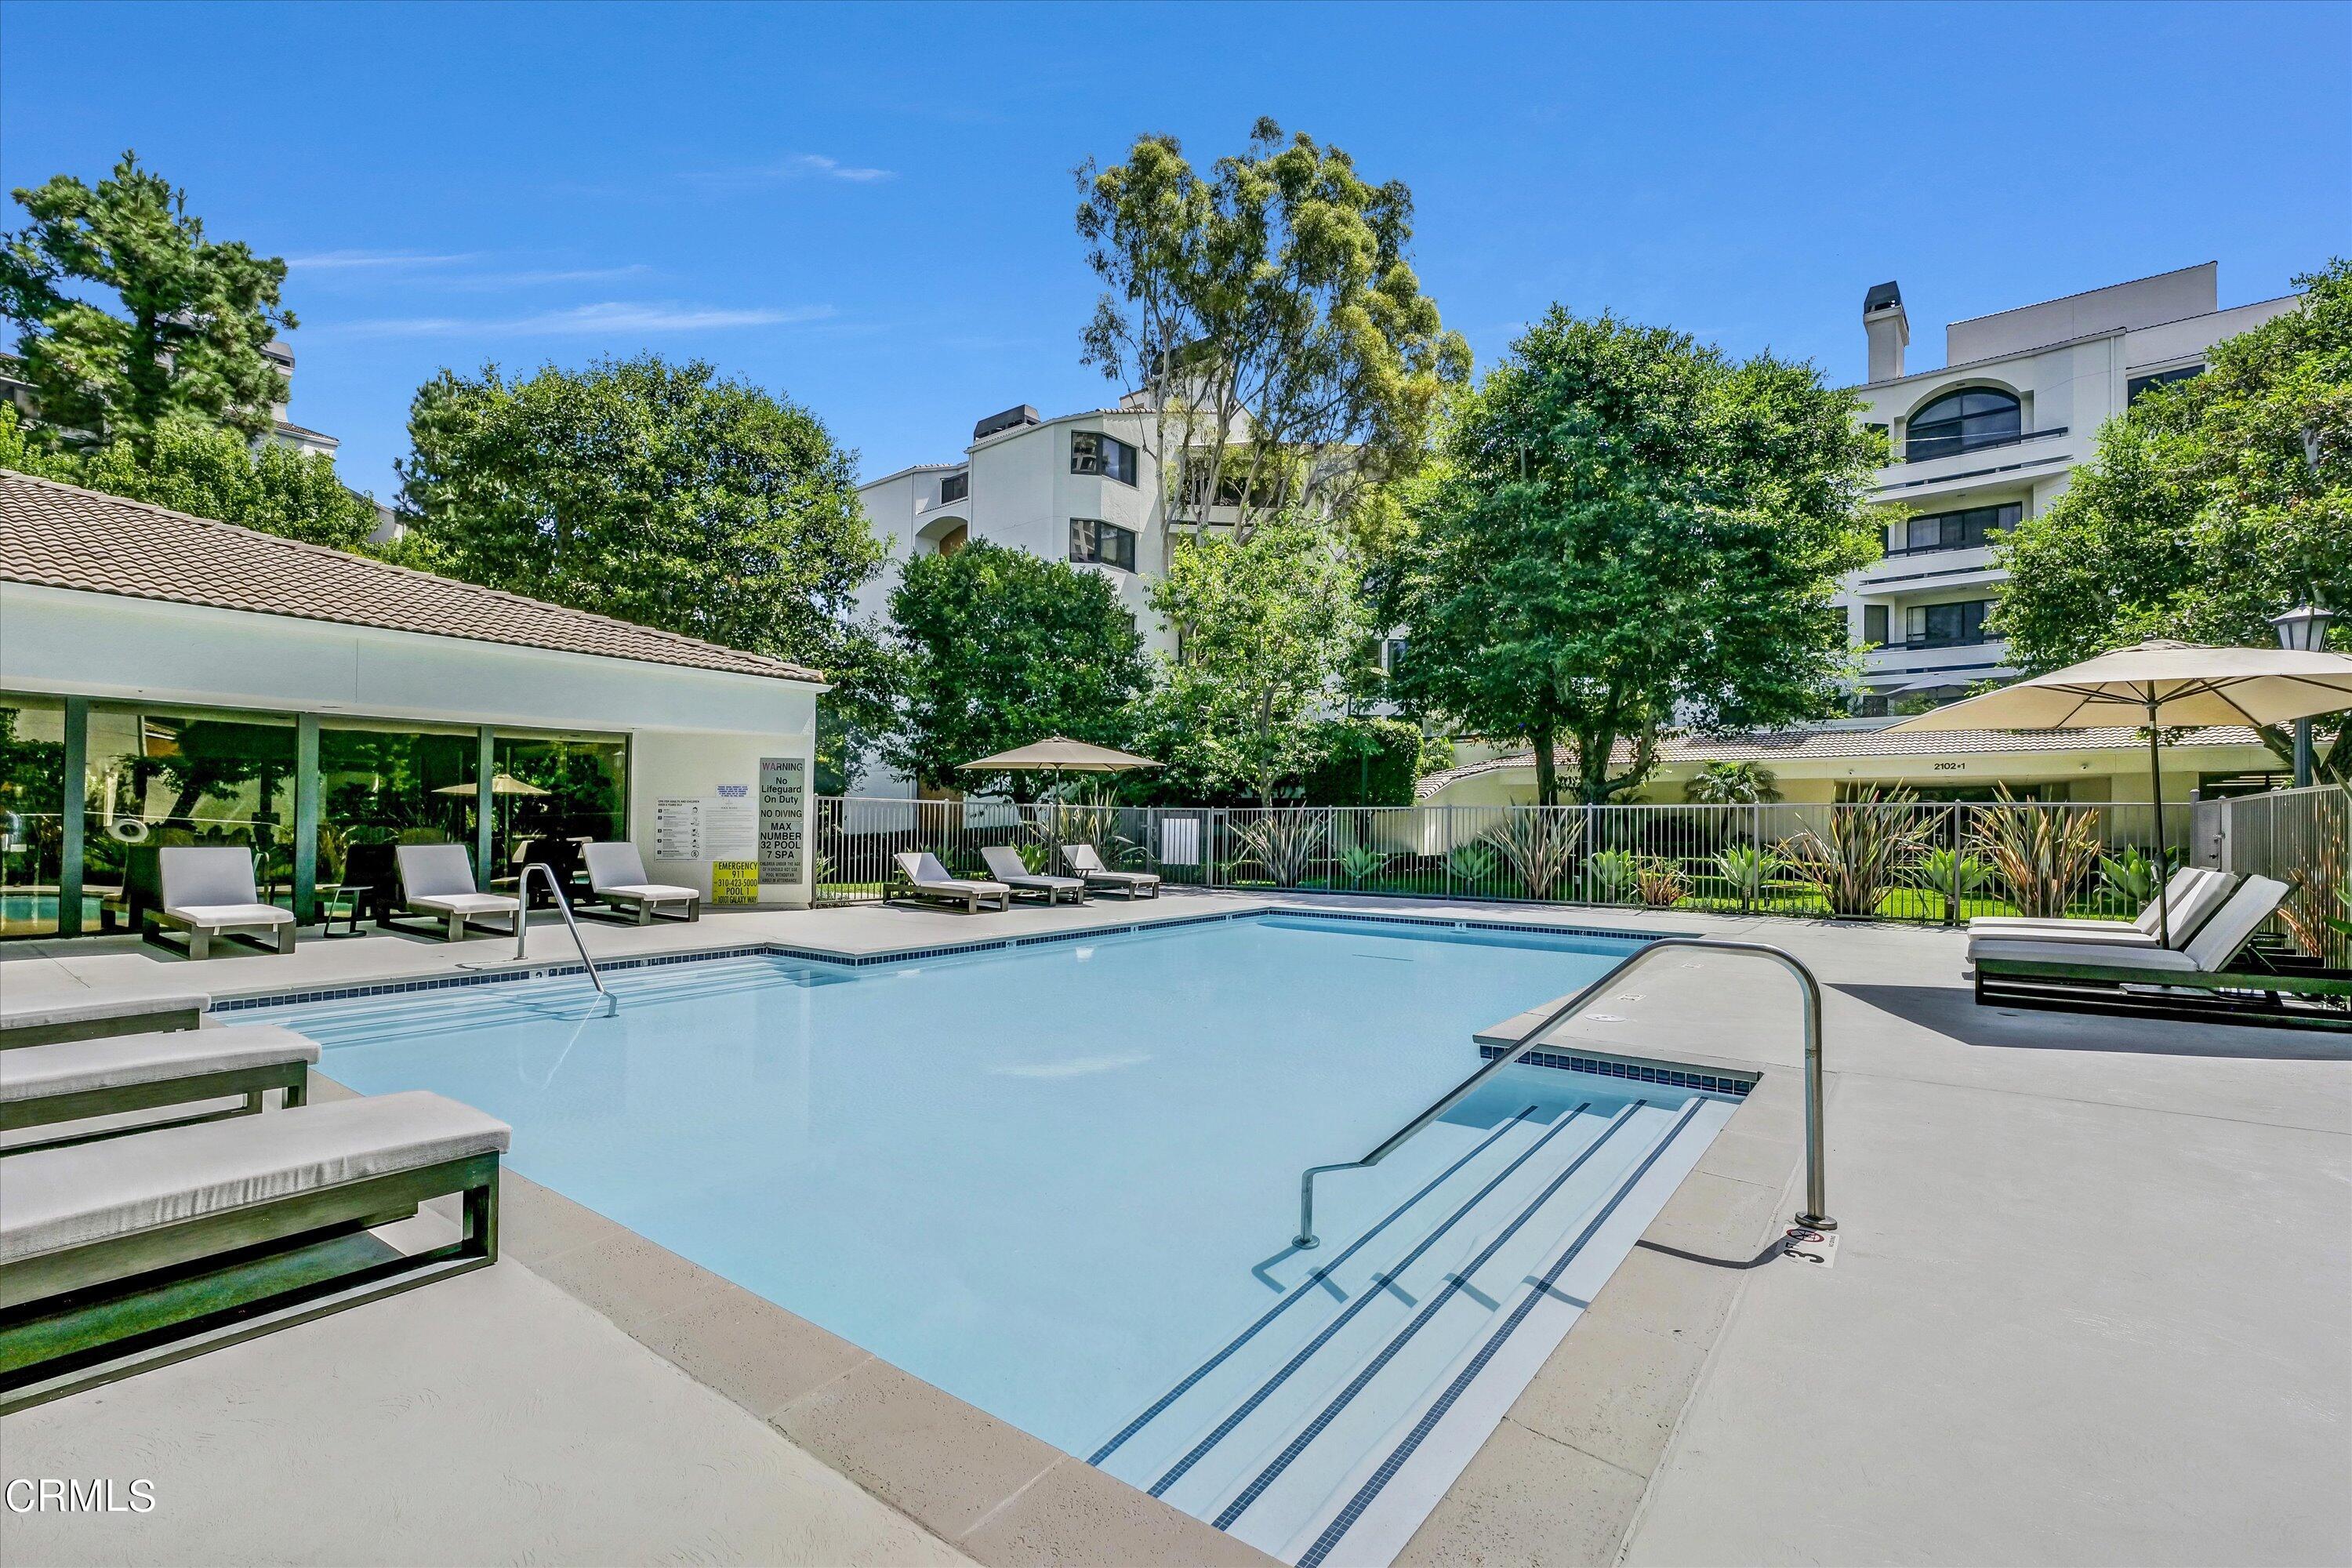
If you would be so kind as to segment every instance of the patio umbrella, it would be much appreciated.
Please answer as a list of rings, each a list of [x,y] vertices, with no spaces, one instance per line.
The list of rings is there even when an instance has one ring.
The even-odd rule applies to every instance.
[[[493,800],[502,796],[542,797],[551,795],[551,791],[519,779],[502,771],[493,773],[490,790]],[[469,781],[436,789],[434,794],[471,798],[478,795],[477,783]],[[503,825],[510,831],[510,823]]]
[[[2163,906],[2166,865],[2158,731],[2162,728],[2273,725],[2352,708],[2352,657],[2323,652],[2195,645],[2156,638],[1942,707],[1887,727],[1886,733],[1990,730],[2057,730],[2137,726],[2147,728],[2156,832],[2160,939],[2169,946],[2168,911]]]
[[[988,772],[1045,771],[1054,775],[1056,785],[1064,772],[1108,773],[1162,767],[1161,763],[1124,752],[1057,736],[958,765],[958,771]]]
[[[1057,736],[958,765],[958,771],[984,772],[1013,772],[1042,771],[1051,773],[1055,795],[1054,829],[1056,838],[1062,836],[1063,806],[1057,794],[1061,774],[1065,772],[1110,773],[1164,766],[1159,762],[1114,749]]]

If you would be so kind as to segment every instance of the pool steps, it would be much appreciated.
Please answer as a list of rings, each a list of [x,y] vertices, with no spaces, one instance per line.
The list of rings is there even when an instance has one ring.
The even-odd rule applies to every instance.
[[[1580,1105],[1547,1123],[1521,1111],[1285,1296],[1269,1311],[1130,1421],[1092,1457],[1099,1467],[1301,1568],[1389,1562],[1474,1452],[1733,1109],[1726,1101],[1675,1096],[1663,1105],[1641,1100],[1607,1117]]]

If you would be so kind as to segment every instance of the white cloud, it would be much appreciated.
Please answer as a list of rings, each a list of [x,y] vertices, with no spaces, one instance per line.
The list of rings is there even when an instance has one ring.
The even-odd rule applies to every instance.
[[[895,179],[897,172],[882,168],[845,164],[834,157],[812,153],[795,153],[784,157],[772,163],[737,169],[690,173],[686,177],[695,183],[716,188],[742,188],[814,178],[864,184]]]
[[[832,306],[746,309],[689,306],[657,302],[610,301],[504,318],[413,317],[362,320],[320,329],[328,332],[363,337],[492,337],[619,334],[703,331],[788,325],[821,321],[833,315]]]
[[[288,258],[289,268],[310,271],[409,268],[443,267],[475,260],[475,253],[434,254],[350,248]]]

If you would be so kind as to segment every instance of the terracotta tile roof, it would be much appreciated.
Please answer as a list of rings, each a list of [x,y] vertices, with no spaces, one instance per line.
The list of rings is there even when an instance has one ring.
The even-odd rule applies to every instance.
[[[784,679],[822,681],[818,672],[770,658],[373,560],[0,468],[0,580],[86,592],[206,605],[231,610]]]
[[[1889,734],[1878,730],[1802,728],[1731,735],[1669,738],[1660,745],[1660,763],[1757,761],[1761,763],[1990,753],[2051,752],[2137,748],[2143,744],[2140,731],[2131,728],[2045,731],[1989,731]],[[1425,798],[1458,780],[1496,771],[1532,766],[1533,752],[1529,750],[1426,775],[1416,785],[1416,795]],[[2254,731],[2242,727],[2217,727],[2187,731],[2167,743],[2170,746],[2256,745],[2263,742]],[[1632,745],[1621,740],[1613,751],[1612,764],[1621,768],[1632,763]],[[1573,747],[1559,747],[1554,754],[1561,769],[1573,769],[1576,756]]]

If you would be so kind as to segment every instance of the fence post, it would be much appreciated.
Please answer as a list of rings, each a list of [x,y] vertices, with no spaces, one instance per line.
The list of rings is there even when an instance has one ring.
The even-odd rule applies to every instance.
[[[1961,900],[1964,880],[1961,863],[1963,840],[1960,825],[1965,806],[1956,801],[1951,807],[1950,849],[1951,853],[1950,879],[1948,900],[1947,925],[1958,926],[1962,923]]]

